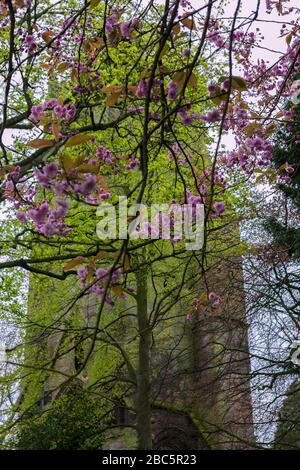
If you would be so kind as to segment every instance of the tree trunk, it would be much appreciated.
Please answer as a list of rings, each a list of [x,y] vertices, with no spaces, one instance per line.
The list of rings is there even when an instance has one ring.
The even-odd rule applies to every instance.
[[[139,351],[137,375],[136,413],[137,417],[137,425],[138,449],[148,450],[152,449],[151,417],[150,388],[150,364],[151,342],[151,330],[148,319],[147,302],[147,273],[146,269],[142,269],[136,274],[137,286],[137,317],[139,337]]]

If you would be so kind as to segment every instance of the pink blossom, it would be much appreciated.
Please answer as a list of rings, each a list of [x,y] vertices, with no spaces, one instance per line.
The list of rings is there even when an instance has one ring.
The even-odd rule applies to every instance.
[[[139,83],[136,91],[136,95],[138,98],[142,98],[146,96],[147,90],[147,84],[145,80],[143,79],[141,79]]]
[[[59,181],[55,183],[53,187],[54,189],[55,194],[59,196],[63,196],[68,188],[68,183],[65,181]]]
[[[203,184],[202,184],[199,189],[201,194],[202,196],[203,194],[203,196],[207,194],[207,186]]]
[[[211,303],[212,302],[213,307],[218,307],[222,302],[222,300],[220,296],[219,296],[214,292],[210,292],[208,295],[208,299]]]
[[[40,184],[43,188],[49,188],[50,186],[50,182],[48,177],[42,172],[36,168],[34,169],[34,173]]]
[[[181,115],[182,119],[183,125],[187,126],[192,124],[194,120],[194,116],[191,114],[187,115],[189,114],[183,114]]]
[[[44,105],[46,109],[53,109],[57,104],[58,100],[56,98],[52,98],[50,99],[46,102],[45,103]]]
[[[85,282],[87,278],[88,274],[88,269],[85,267],[79,267],[77,270],[77,274],[81,282]]]
[[[209,86],[208,84],[208,89],[209,93],[215,93],[216,89],[216,85],[212,84],[210,84]]]
[[[213,209],[214,211],[213,216],[216,217],[221,215],[225,210],[225,203],[220,201],[213,203]]]
[[[71,104],[67,109],[67,116],[68,120],[69,120],[73,119],[76,115],[76,108],[74,104]]]
[[[55,198],[55,201],[58,207],[57,208],[55,211],[55,216],[62,218],[65,217],[68,211],[69,205],[68,207],[68,203],[65,199],[61,199]]]
[[[37,43],[36,45],[35,39],[33,35],[27,35],[25,38],[24,43],[25,41],[25,50],[30,53],[35,51],[36,47],[37,49]]]
[[[88,174],[85,181],[79,185],[77,185],[77,192],[83,195],[87,195],[91,193],[95,188],[97,183],[97,179],[96,176],[89,174]]]
[[[212,123],[222,120],[221,119],[220,111],[217,109],[212,109],[206,114],[205,119],[207,122]]]
[[[171,80],[168,85],[168,90],[167,95],[168,99],[172,100],[172,101],[176,99],[178,89],[177,84],[172,80]]]
[[[100,198],[102,200],[106,200],[110,198],[111,197],[110,193],[107,192],[102,194],[101,193]]]
[[[48,163],[50,164],[45,165],[43,169],[45,176],[52,179],[53,178],[57,175],[58,169],[58,168],[55,162]]]
[[[38,224],[42,224],[44,223],[46,218],[50,211],[50,209],[49,204],[45,201],[43,201],[40,207],[36,209],[30,209],[28,210],[28,214],[31,219]]]
[[[295,170],[293,166],[289,165],[289,164],[287,161],[285,164],[285,168],[284,168],[287,173],[290,174],[294,172]]]
[[[20,211],[19,210],[16,214],[17,218],[20,222],[26,223],[27,221],[27,217],[25,213]]]
[[[123,38],[130,40],[130,41],[134,39],[134,37],[132,34],[133,31],[136,27],[138,25],[139,21],[137,18],[135,18],[131,20],[120,24],[120,31]]]

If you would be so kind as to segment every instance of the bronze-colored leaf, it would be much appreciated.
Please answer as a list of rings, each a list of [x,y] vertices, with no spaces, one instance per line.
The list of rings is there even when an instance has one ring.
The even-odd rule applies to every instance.
[[[128,92],[134,94],[136,93],[138,87],[134,85],[130,85],[129,87],[128,85]]]
[[[54,137],[56,141],[59,141],[60,135],[61,127],[58,123],[54,123],[53,125],[52,123],[52,132]]]
[[[103,92],[107,94],[112,93],[121,93],[123,89],[121,85],[111,85],[109,86],[104,88],[103,91]]]
[[[285,40],[288,46],[290,46],[292,40],[292,36],[293,37],[291,33],[290,33],[286,35]]]
[[[68,147],[80,145],[87,142],[91,140],[92,136],[91,136],[84,134],[78,134],[69,138],[66,143],[65,146]]]
[[[194,20],[188,17],[181,19],[181,23],[189,29],[191,30],[195,30],[197,29]]]
[[[241,77],[236,76],[232,76],[232,88],[236,89],[239,91],[246,91],[247,89],[247,81]]]
[[[111,107],[117,104],[118,100],[120,96],[120,93],[113,93],[107,97],[106,100],[105,104],[107,107]]]
[[[173,77],[173,81],[176,83],[178,90],[179,94],[182,91],[185,79],[185,71],[179,71],[175,73]]]
[[[106,190],[104,191],[109,192],[109,188],[103,175],[98,174],[97,177],[97,179],[103,190]]]
[[[128,254],[125,254],[124,259],[124,271],[127,272],[129,271],[131,267],[131,263],[130,258]]]
[[[248,125],[243,130],[246,136],[249,137],[259,128],[260,128],[260,125],[257,123],[252,123]]]
[[[122,296],[123,292],[123,288],[122,290],[121,286],[117,285],[113,286],[112,285],[112,290],[114,293],[115,294],[118,296]]]
[[[196,75],[192,72],[188,81],[188,85],[192,87],[192,88],[196,88],[197,86],[197,79]]]
[[[24,0],[15,0],[14,5],[15,7],[19,8],[23,8],[25,4]]]
[[[247,89],[247,82],[244,78],[237,76],[232,76],[231,79],[231,88],[239,91],[246,91]],[[219,82],[221,84],[225,81],[229,80],[229,77],[225,76],[221,76],[223,77],[220,77]]]
[[[224,101],[226,101],[228,98],[228,93],[222,92],[220,87],[218,86],[217,85],[216,90],[211,96],[211,99],[214,104],[219,105]]]
[[[71,74],[71,78],[72,82],[74,82],[78,81],[78,70],[76,68],[72,68]]]
[[[100,165],[95,166],[87,163],[88,164],[82,164],[77,167],[77,171],[80,173],[86,173],[97,174],[99,171]]]
[[[51,120],[51,117],[47,116],[41,116],[39,119],[39,124],[44,127],[50,124]]]
[[[108,257],[109,255],[110,254],[105,251],[101,250],[96,254],[96,256],[94,258],[95,260],[104,259]]]
[[[170,69],[165,65],[163,65],[159,67],[159,69],[160,73],[165,74],[166,74],[170,73]]]
[[[70,64],[69,64],[65,62],[61,63],[57,66],[57,71],[59,72],[63,72],[71,67]]]
[[[85,162],[86,156],[82,154],[78,156],[77,157],[75,161],[75,164],[77,167],[82,164],[83,164],[84,160]]]
[[[65,154],[61,158],[61,162],[64,170],[67,174],[71,173],[71,172],[76,166],[75,162],[73,161],[71,157]]]
[[[54,140],[40,139],[34,139],[27,144],[29,147],[38,149],[41,148],[45,148],[53,146],[55,142]]]
[[[48,44],[49,44],[55,35],[55,32],[51,30],[47,30],[42,33],[42,39]]]
[[[71,260],[64,266],[63,270],[66,271],[72,270],[75,267],[81,264],[85,261],[85,258],[83,256],[79,256]]]
[[[172,28],[172,32],[173,40],[176,40],[179,34],[180,34],[181,28],[179,23],[178,23]]]
[[[84,42],[84,46],[85,50],[89,51],[93,51],[97,49],[102,48],[105,44],[104,40],[101,36],[100,38],[95,38],[87,40]]]
[[[89,267],[88,269],[87,276],[87,280],[89,281],[94,275],[94,269],[93,269]]]
[[[179,93],[181,92],[186,81],[187,76],[189,72],[185,70],[183,71],[179,71],[175,73],[173,77],[173,81],[177,84],[178,91]],[[192,72],[189,77],[187,84],[193,88],[197,87],[197,79],[196,75]]]

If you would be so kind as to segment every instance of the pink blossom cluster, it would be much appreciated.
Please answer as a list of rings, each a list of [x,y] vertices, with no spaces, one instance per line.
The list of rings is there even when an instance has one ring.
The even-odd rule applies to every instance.
[[[176,143],[168,150],[168,154],[167,154],[170,161],[173,161],[175,158],[178,164],[186,164],[187,160],[179,144],[177,143]],[[180,156],[181,155],[184,157],[182,158],[176,158]]]
[[[56,162],[50,162],[41,169],[35,168],[34,174],[41,188],[49,190],[54,196],[54,202],[53,207],[45,201],[38,203],[33,200],[36,193],[36,189],[23,187],[23,182],[19,178],[20,170],[17,166],[9,175],[6,184],[6,193],[7,198],[13,201],[17,210],[21,205],[25,203],[24,210],[17,213],[17,217],[19,221],[26,223],[31,220],[34,224],[38,232],[48,237],[56,235],[65,236],[71,231],[65,222],[68,212],[68,204],[67,199],[70,195],[81,196],[87,201],[92,204],[96,204],[101,200],[109,200],[110,194],[106,189],[101,187],[96,175],[87,172],[82,174],[74,167],[70,173],[66,174],[64,168],[58,166]],[[92,166],[93,159],[85,164]]]
[[[128,170],[132,170],[138,166],[139,164],[139,160],[136,158],[131,158],[129,162],[129,163],[126,164],[125,169]]]
[[[60,104],[59,100],[55,98],[52,98],[42,104],[38,105],[32,106],[31,111],[31,115],[30,113],[29,119],[36,124],[38,124],[40,119],[45,116],[49,116],[53,119],[58,119],[59,121],[66,122],[73,120],[76,115],[76,108],[74,104],[68,104],[66,105]]]
[[[40,185],[44,188],[50,189],[57,196],[66,196],[69,194],[84,196],[86,200],[90,201],[91,196],[93,193],[95,197],[95,201],[108,199],[111,195],[101,188],[99,190],[97,176],[91,173],[79,173],[75,166],[70,174],[66,174],[63,168],[58,168],[56,163],[52,162],[47,165],[45,165],[42,171],[35,168],[35,175]],[[87,165],[93,166],[93,160],[87,162]]]
[[[217,26],[213,26],[215,27],[211,27],[210,31],[207,34],[207,38],[208,42],[210,42],[214,44],[217,48],[221,48],[226,47],[226,40],[224,34],[219,30]]]
[[[37,48],[37,43],[33,35],[29,34],[31,35],[26,35],[24,39],[24,43],[25,51],[29,53],[34,53]]]
[[[208,295],[208,299],[212,304],[213,307],[217,307],[221,305],[222,301],[221,297],[216,294],[215,292],[211,291]]]
[[[179,110],[178,115],[181,117],[183,125],[187,126],[192,124],[195,120],[200,120],[207,123],[215,123],[221,120],[221,115],[220,110],[216,109],[215,108],[208,111],[205,115],[194,112],[188,114],[188,111],[190,111],[192,107],[191,103],[184,106],[184,107]]]
[[[217,166],[213,168],[209,167],[203,170],[203,179],[207,181],[207,185],[211,185],[213,179],[213,184],[214,186],[218,186],[221,188],[222,192],[224,192],[226,188],[226,180],[221,170],[222,169]]]
[[[114,43],[115,39],[114,36],[118,36],[120,34],[122,38],[131,41],[135,38],[133,34],[138,27],[140,22],[138,18],[133,18],[127,21],[123,22],[120,21],[122,15],[122,11],[115,9],[106,19],[105,25],[105,29],[107,34]]]
[[[207,302],[210,302],[214,308],[216,308],[220,306],[222,302],[222,301],[221,297],[211,290],[207,295],[207,301],[203,300],[204,299],[198,298],[194,299],[192,303],[192,310],[191,312],[190,310],[186,316],[186,320],[190,322],[193,321],[193,315],[192,311],[198,314]]]
[[[138,98],[142,98],[146,96],[147,90],[147,81],[145,79],[141,79],[139,83],[136,91],[136,95]]]
[[[92,73],[92,72],[89,66],[86,71],[87,77],[83,84],[81,78],[80,84],[73,87],[73,92],[76,93],[82,93],[89,94],[101,91],[103,89],[104,85],[100,80],[100,76],[99,72]],[[84,68],[84,64],[80,64],[82,65],[81,70],[83,66]]]
[[[178,91],[178,87],[175,81],[171,80],[168,85],[167,94],[167,98],[170,100],[174,101],[176,98]]]
[[[247,138],[244,140],[242,136],[236,138],[238,145],[239,145],[237,149],[229,152],[226,163],[228,168],[232,167],[233,165],[238,164],[242,168],[248,173],[252,172],[253,167],[257,166],[264,167],[268,167],[271,163],[271,159],[273,151],[273,147],[270,138],[263,137],[263,133],[261,131],[261,135],[257,134]]]
[[[114,162],[114,157],[112,152],[103,146],[102,145],[98,147],[96,153],[96,157],[100,162],[108,165],[112,165]]]
[[[43,171],[41,171],[37,168],[35,168],[34,172],[36,177],[38,180],[42,188],[50,188],[51,186],[51,180],[57,176],[58,170],[57,164],[54,162],[49,162],[51,163],[47,164],[43,167]]]
[[[213,204],[213,210],[212,217],[219,217],[225,210],[225,203],[222,201],[218,201]]]
[[[31,205],[35,196],[36,192],[35,187],[28,184],[25,178],[20,178],[21,171],[20,167],[16,166],[7,176],[7,179],[5,185],[5,195],[6,199],[12,202],[16,210],[20,209],[21,204]]]
[[[283,4],[287,1],[285,0],[274,0],[276,1],[269,0],[265,0],[266,10],[266,12],[270,14],[274,8],[276,8],[279,15],[283,15],[282,16],[290,14],[294,9],[293,7],[287,7]]]
[[[116,268],[112,270],[112,267],[104,268],[98,268],[94,273],[94,279],[90,288],[88,282],[90,269],[82,266],[83,267],[78,268],[77,273],[80,283],[81,288],[88,289],[88,293],[92,293],[98,295],[102,297],[105,295],[105,301],[109,306],[114,306],[114,302],[111,298],[106,291],[108,283],[112,287],[117,285],[122,275],[122,268]],[[119,294],[119,297],[124,297],[124,294]]]
[[[139,81],[139,82],[135,93],[136,97],[141,99],[146,97],[147,96],[148,84],[148,80],[143,78]],[[162,81],[158,79],[154,79],[152,83],[151,90],[151,94],[150,99],[155,102],[160,100],[160,87],[162,83]]]
[[[67,215],[68,211],[68,204],[65,199],[55,198],[55,205],[53,209],[47,201],[43,201],[40,205],[30,209],[26,213],[22,211],[18,211],[16,215],[19,221],[26,223],[30,220],[32,220],[38,232],[42,234],[47,237],[50,237],[55,235],[60,236],[66,236],[71,230],[64,221],[64,219]]]

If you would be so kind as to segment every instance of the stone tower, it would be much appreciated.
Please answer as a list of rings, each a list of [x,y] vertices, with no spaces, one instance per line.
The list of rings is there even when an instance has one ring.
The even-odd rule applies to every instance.
[[[158,449],[245,449],[253,447],[255,443],[249,374],[250,369],[241,256],[232,256],[211,270],[207,275],[206,284],[211,284],[222,296],[222,306],[217,309],[207,306],[189,323],[186,319],[186,313],[183,306],[178,305],[171,315],[180,312],[179,320],[162,332],[163,338],[152,343],[152,371],[165,371],[153,375],[152,386],[152,426],[154,447]],[[52,369],[56,370],[55,375],[50,372],[45,374],[39,391],[41,408],[47,407],[49,403],[62,393],[59,386],[66,380],[66,376],[73,374],[78,366],[78,347],[74,347],[74,335],[68,337],[67,328],[60,332],[55,330],[55,316],[52,320],[53,328],[46,328],[33,347],[43,350],[44,357],[50,361]],[[78,328],[93,327],[99,299],[91,295],[80,300],[75,310],[71,310],[64,319],[64,325],[68,327],[72,320],[75,316]],[[32,280],[31,285],[29,316],[38,307],[41,312],[41,297],[46,289],[45,301],[48,309],[51,296],[59,296],[66,289],[58,280],[45,281],[42,288],[36,289],[36,280]],[[121,449],[134,448],[135,440],[126,427],[125,431],[108,432],[105,447],[111,449]],[[127,408],[132,396],[115,410],[115,425],[134,425],[135,415]],[[89,381],[90,367],[86,367],[78,377],[84,387]],[[124,325],[119,332],[120,338],[126,338],[128,325]],[[135,306],[129,302],[125,307],[133,313]],[[96,353],[90,360],[96,364],[99,357]],[[38,387],[36,383],[27,384],[27,388]],[[76,287],[68,285],[72,292],[76,292]],[[39,336],[39,330],[35,328],[33,335]]]

